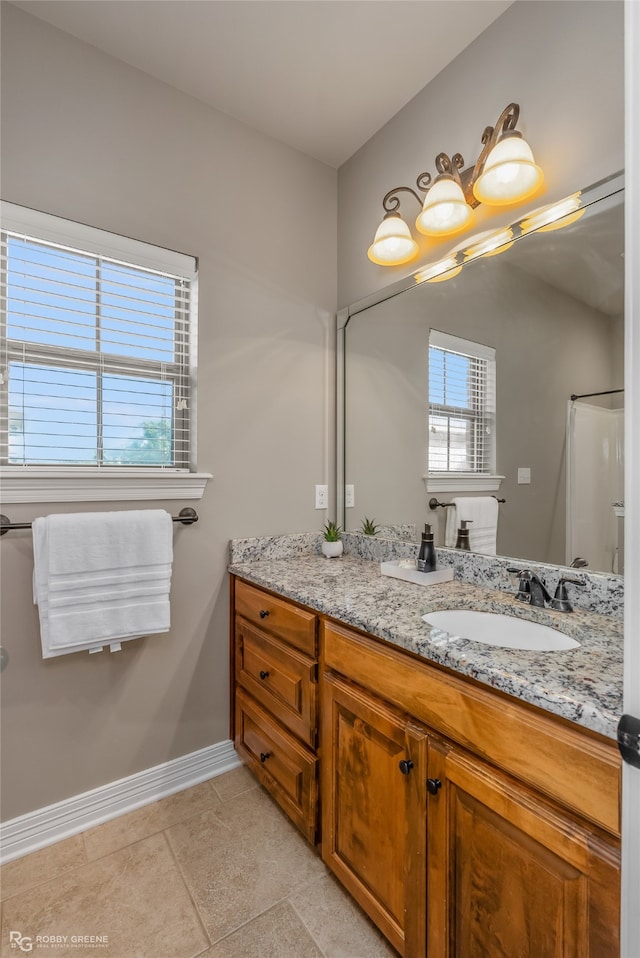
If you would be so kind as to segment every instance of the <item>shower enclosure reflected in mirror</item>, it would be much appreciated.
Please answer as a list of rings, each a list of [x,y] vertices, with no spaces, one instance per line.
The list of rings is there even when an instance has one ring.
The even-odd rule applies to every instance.
[[[582,396],[570,401],[567,428],[567,556],[586,558],[591,569],[623,574],[624,557],[624,394],[621,390],[604,396]],[[607,404],[596,405],[599,401]]]
[[[384,527],[409,526],[419,532],[426,521],[433,525],[437,545],[444,545],[445,508],[429,509],[429,499],[448,502],[455,496],[493,495],[506,501],[498,507],[497,554],[562,565],[582,558],[593,571],[622,573],[623,484],[624,196],[622,174],[582,191],[582,217],[561,229],[526,233],[498,255],[476,257],[445,282],[419,284],[412,276],[339,315],[340,401],[344,433],[339,439],[339,520],[346,530],[358,531],[365,515]],[[483,427],[496,451],[490,479],[472,484],[453,460],[446,474],[434,470],[434,455],[429,461],[429,437],[436,435],[436,421],[429,411],[429,343],[432,330],[495,351],[495,417]],[[344,485],[353,486],[354,506],[344,507]]]

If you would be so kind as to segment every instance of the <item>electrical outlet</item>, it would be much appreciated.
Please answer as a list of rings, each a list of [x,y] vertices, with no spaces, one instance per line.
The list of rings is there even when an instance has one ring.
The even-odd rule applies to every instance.
[[[353,484],[345,484],[345,508],[351,508],[355,507],[355,493]]]
[[[328,509],[328,485],[324,484],[320,484],[315,486],[315,509]]]

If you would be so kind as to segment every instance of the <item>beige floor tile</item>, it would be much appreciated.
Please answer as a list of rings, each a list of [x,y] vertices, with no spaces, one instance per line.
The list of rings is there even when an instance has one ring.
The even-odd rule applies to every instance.
[[[211,787],[210,782],[206,781],[161,800],[121,816],[85,832],[84,838],[88,861],[96,860],[117,850],[165,829],[171,825],[219,805],[220,799]]]
[[[167,834],[207,930],[213,942],[225,936],[315,878],[327,873],[324,865],[305,840],[262,789],[255,789],[244,793],[232,802],[224,803],[217,809],[170,828]]]
[[[3,901],[36,885],[43,883],[85,863],[86,859],[82,837],[77,835],[3,865],[0,871],[0,896]]]
[[[212,947],[202,958],[322,958],[322,953],[317,947],[293,909],[288,903],[284,902],[267,911]]]
[[[397,952],[378,931],[351,897],[330,875],[308,885],[290,896],[289,901],[294,908],[321,949],[325,958],[397,958]]]
[[[227,801],[236,797],[246,791],[260,787],[258,781],[255,777],[244,765],[238,768],[211,779],[211,784],[222,801]]]
[[[13,930],[31,938],[34,944],[32,955],[39,956],[35,936],[56,935],[66,936],[83,935],[108,936],[108,948],[51,946],[41,954],[61,958],[71,955],[111,958],[191,958],[202,953],[209,945],[191,900],[184,886],[164,835],[155,835],[98,861],[87,864],[57,879],[10,899],[3,907],[2,958],[14,958],[19,953],[9,945],[9,932]]]

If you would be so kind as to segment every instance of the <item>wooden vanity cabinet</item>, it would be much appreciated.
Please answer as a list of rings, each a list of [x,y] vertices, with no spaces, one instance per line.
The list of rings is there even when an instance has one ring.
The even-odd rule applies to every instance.
[[[317,675],[317,617],[311,612],[242,581],[232,581],[234,608],[232,641],[233,645],[234,686],[233,703],[234,744],[238,753],[284,810],[312,844],[316,843],[318,794],[316,745],[318,734]]]
[[[317,841],[318,807],[322,808],[322,859],[404,958],[618,958],[620,879],[620,760],[615,744],[518,700],[482,686],[240,580],[233,580],[234,737],[237,751],[312,844]]]
[[[334,675],[325,674],[322,685],[322,855],[325,862],[401,954],[410,956],[424,953],[426,885],[426,826],[425,805],[428,738],[424,730],[393,709],[364,691]]]
[[[338,625],[324,621],[321,661],[323,859],[404,958],[549,958],[619,958],[620,853],[618,836],[619,764],[616,749],[519,703],[509,709],[497,696]],[[573,768],[561,769],[573,749]],[[516,741],[524,755],[519,759],[513,748]],[[401,761],[413,762],[402,775]],[[467,747],[475,737],[476,752]]]

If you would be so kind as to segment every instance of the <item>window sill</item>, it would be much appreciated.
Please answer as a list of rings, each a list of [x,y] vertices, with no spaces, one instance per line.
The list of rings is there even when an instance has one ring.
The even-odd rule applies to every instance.
[[[4,467],[0,471],[1,497],[3,504],[19,503],[157,500],[202,499],[210,473],[192,473],[164,470],[151,473],[145,470],[120,470],[116,471],[55,468],[19,467]]]
[[[499,490],[502,480],[506,477],[497,475],[461,475],[453,473],[439,476],[423,476],[427,492],[493,492]]]

